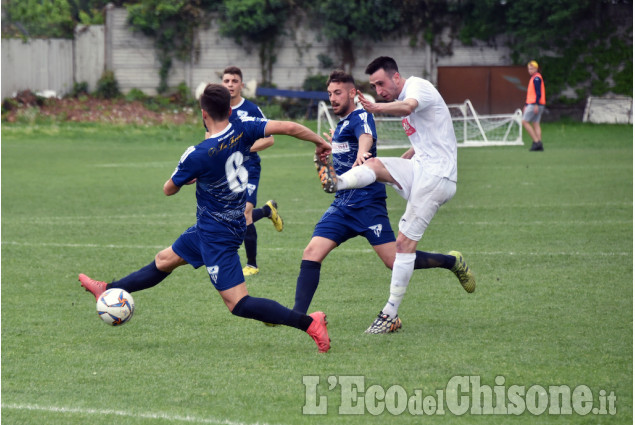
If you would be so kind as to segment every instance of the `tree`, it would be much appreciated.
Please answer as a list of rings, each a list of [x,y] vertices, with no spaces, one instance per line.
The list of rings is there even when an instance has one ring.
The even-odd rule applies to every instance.
[[[25,38],[30,37],[73,38],[75,23],[72,18],[69,4],[67,0],[8,0],[2,2],[3,22],[2,28],[3,36],[20,36]]]
[[[576,89],[577,100],[583,99],[590,94],[604,94],[611,91],[632,96],[632,0],[562,0],[551,2],[537,2],[533,0],[469,0],[463,3],[461,11],[465,23],[461,30],[461,40],[466,43],[475,38],[492,42],[500,35],[505,35],[511,52],[511,58],[514,63],[523,64],[532,59],[537,59],[543,69],[548,70],[549,92],[560,93],[568,87]]]
[[[71,11],[71,16],[75,22],[86,25],[96,25],[104,23],[104,15],[102,11],[108,3],[113,2],[109,0],[68,0]],[[124,0],[119,0],[117,1],[121,2]]]
[[[401,17],[400,35],[410,35],[410,43],[413,47],[419,45],[420,38],[431,47],[434,52],[441,56],[451,55],[453,43],[461,26],[465,24],[460,14],[461,6],[460,2],[432,0],[403,0],[399,6]]]
[[[284,31],[285,22],[290,14],[292,4],[286,0],[224,0],[221,10],[220,28],[221,34],[232,38],[239,44],[249,50],[251,44],[255,44],[258,48],[261,70],[262,82],[266,84],[272,80],[273,66],[276,61],[276,43]]]
[[[2,34],[9,37],[54,38],[73,38],[75,26],[79,24],[89,25],[94,24],[103,24],[103,9],[110,0],[3,0],[2,5],[3,16],[2,21]]]
[[[400,9],[390,0],[354,0],[350,1],[334,0],[315,0],[311,6],[312,22],[319,28],[322,33],[335,47],[339,57],[341,67],[349,72],[355,66],[355,49],[361,44],[366,42],[383,40],[395,34],[401,21]]]

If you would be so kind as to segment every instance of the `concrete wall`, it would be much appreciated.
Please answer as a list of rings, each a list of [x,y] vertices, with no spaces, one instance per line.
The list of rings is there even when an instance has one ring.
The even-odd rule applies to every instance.
[[[106,68],[114,72],[120,89],[125,92],[132,88],[138,88],[149,94],[154,94],[159,84],[159,78],[158,74],[160,66],[156,58],[153,40],[145,35],[133,32],[130,27],[126,24],[127,12],[124,8],[108,8],[106,18],[106,39],[105,52]]]
[[[69,40],[50,39],[46,40],[37,39],[25,42],[15,39],[2,39],[1,45],[2,51],[2,82],[1,95],[3,99],[11,96],[18,91],[28,89],[33,91],[54,90],[59,93],[69,91],[73,85],[73,43]]]
[[[504,48],[495,49],[482,45],[467,47],[456,45],[452,56],[437,56],[428,46],[411,48],[408,37],[376,43],[368,43],[357,46],[356,66],[352,69],[353,77],[362,80],[367,78],[364,72],[366,65],[377,56],[388,55],[397,59],[402,75],[422,76],[436,82],[436,70],[438,66],[509,65],[508,50]],[[223,69],[231,64],[241,68],[245,82],[252,80],[262,81],[262,77],[257,46],[239,45],[229,38],[220,36],[217,22],[212,21],[209,28],[199,31],[197,38],[197,49],[188,63],[174,61],[168,83],[172,87],[184,82],[193,90],[202,82],[219,82]],[[153,40],[139,33],[133,32],[126,22],[127,12],[122,8],[109,8],[107,14],[106,24],[107,40],[107,67],[114,71],[123,92],[136,87],[149,94],[154,94],[159,83],[158,71],[160,66],[153,48]],[[282,89],[300,89],[307,75],[328,74],[331,69],[321,69],[318,54],[326,55],[335,60],[336,56],[325,39],[320,39],[318,33],[300,23],[287,29],[289,36],[282,39],[275,53],[277,59],[273,67],[272,83]]]
[[[68,93],[76,82],[87,82],[92,92],[104,69],[114,70],[121,91],[126,92],[133,88],[141,89],[148,94],[155,94],[158,86],[160,65],[155,52],[153,39],[134,31],[127,23],[127,10],[111,6],[106,9],[106,24],[102,26],[81,26],[77,28],[75,40],[34,40],[24,43],[20,40],[2,40],[2,99],[19,90],[29,89],[33,91],[54,90],[60,95]],[[436,83],[438,66],[490,66],[509,65],[507,48],[495,49],[481,45],[467,47],[455,44],[453,56],[438,56],[427,46],[411,47],[407,37],[376,43],[367,43],[356,46],[356,66],[351,70],[356,79],[365,80],[364,68],[371,60],[380,55],[388,55],[396,58],[403,76],[422,76]],[[209,28],[200,30],[197,36],[196,50],[188,62],[174,61],[167,85],[174,87],[184,81],[193,91],[202,82],[218,82],[225,66],[236,65],[242,69],[245,82],[262,79],[257,46],[239,45],[229,38],[220,36],[217,22],[212,21]],[[300,89],[307,75],[328,74],[331,69],[321,69],[318,55],[326,55],[336,61],[337,57],[328,43],[301,21],[288,24],[288,36],[281,40],[275,54],[277,59],[273,68],[272,82],[280,89]]]
[[[105,30],[103,25],[91,25],[89,26],[78,26],[75,30],[75,44],[74,67],[75,82],[87,82],[90,91],[94,91],[101,76],[105,68]]]
[[[62,96],[71,91],[75,82],[88,82],[90,91],[94,90],[99,79],[104,69],[104,26],[77,26],[75,40],[61,39],[33,39],[25,42],[19,39],[2,39],[2,84],[1,93],[2,99],[13,96],[16,92],[28,89],[35,92],[51,90]]]

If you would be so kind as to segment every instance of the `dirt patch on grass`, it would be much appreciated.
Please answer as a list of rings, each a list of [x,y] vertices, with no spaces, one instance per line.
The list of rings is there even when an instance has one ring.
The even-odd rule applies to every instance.
[[[160,124],[186,124],[200,122],[200,114],[191,107],[176,106],[166,106],[159,108],[151,108],[139,101],[127,101],[123,99],[102,99],[90,96],[81,96],[77,98],[51,98],[45,99],[35,95],[29,91],[25,91],[10,99],[6,99],[3,103],[2,120],[7,122],[36,121],[71,122],[95,122],[121,124],[155,125]]]

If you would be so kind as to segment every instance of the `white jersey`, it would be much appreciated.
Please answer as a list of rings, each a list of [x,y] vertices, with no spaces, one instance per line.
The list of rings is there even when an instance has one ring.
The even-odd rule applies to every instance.
[[[427,80],[416,77],[411,77],[406,80],[403,90],[397,99],[401,101],[409,98],[414,99],[418,102],[417,108],[408,116],[402,118],[402,124],[411,144],[414,148],[415,152],[413,159],[421,162],[427,173],[437,176],[447,178],[453,182],[457,182],[457,144],[450,112],[444,100],[434,86]]]

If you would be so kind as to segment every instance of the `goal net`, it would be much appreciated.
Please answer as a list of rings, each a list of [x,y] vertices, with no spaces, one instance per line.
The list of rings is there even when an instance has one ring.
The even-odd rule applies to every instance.
[[[463,104],[454,104],[448,105],[451,114],[458,146],[462,147],[471,146],[499,146],[522,145],[522,112],[518,109],[512,114],[486,115],[478,115],[470,101],[466,100]],[[378,149],[401,148],[409,148],[410,144],[402,126],[401,118],[375,115],[375,121],[378,138]],[[334,129],[338,120],[334,115],[331,108],[324,102],[319,102],[318,107],[318,133],[320,134],[328,128]]]

